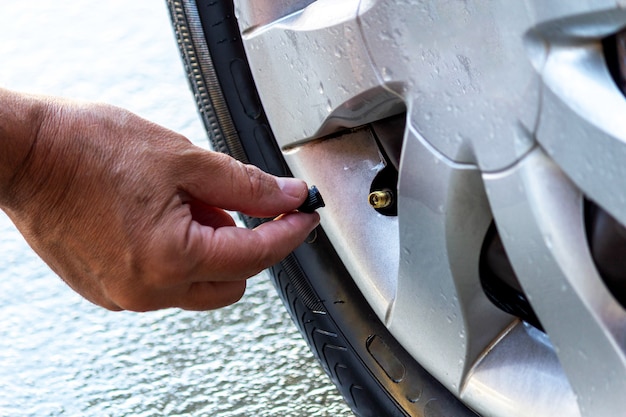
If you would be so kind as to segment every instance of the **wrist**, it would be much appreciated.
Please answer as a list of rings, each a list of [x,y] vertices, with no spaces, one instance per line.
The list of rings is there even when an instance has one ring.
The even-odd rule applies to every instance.
[[[26,180],[29,165],[35,150],[40,129],[45,118],[48,106],[45,100],[35,96],[23,94],[0,88],[0,207],[4,208],[9,206],[18,199],[17,192],[22,182]]]

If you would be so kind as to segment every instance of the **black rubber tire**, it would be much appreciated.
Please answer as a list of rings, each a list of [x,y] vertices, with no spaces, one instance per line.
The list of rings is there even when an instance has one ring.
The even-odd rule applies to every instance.
[[[277,290],[292,318],[314,353],[355,414],[362,417],[399,416],[476,416],[420,366],[399,344],[377,318],[347,272],[321,227],[318,227],[309,240],[278,265],[270,269]],[[248,67],[231,1],[199,0],[166,0],[191,86],[197,100],[199,110],[215,149],[232,155],[245,162],[254,164],[275,175],[286,176],[290,174],[267,122]],[[249,227],[254,227],[264,220],[243,218]]]

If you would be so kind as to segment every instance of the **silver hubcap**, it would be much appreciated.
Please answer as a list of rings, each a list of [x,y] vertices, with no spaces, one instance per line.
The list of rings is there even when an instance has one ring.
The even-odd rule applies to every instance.
[[[583,215],[583,197],[591,200],[626,225],[626,101],[607,70],[600,40],[626,26],[626,14],[621,1],[515,2],[496,1],[430,2],[379,0],[324,0],[310,1],[235,0],[246,49],[266,114],[293,173],[320,187],[328,207],[321,211],[323,225],[359,287],[381,319],[406,349],[449,389],[481,414],[494,416],[615,415],[622,413],[626,388],[626,313],[606,289],[589,253]],[[483,238],[494,220],[516,275],[546,332],[539,331],[494,307],[481,290],[479,262]],[[402,142],[398,163],[398,216],[382,216],[367,204],[370,184],[386,164],[377,142],[390,143]],[[381,120],[397,114],[407,114],[401,126]]]

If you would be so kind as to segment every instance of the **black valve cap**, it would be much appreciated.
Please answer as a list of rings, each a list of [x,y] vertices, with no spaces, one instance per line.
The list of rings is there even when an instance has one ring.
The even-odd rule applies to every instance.
[[[317,187],[313,185],[309,189],[307,198],[303,204],[298,208],[298,211],[306,213],[312,213],[317,209],[321,207],[325,207],[324,201]]]

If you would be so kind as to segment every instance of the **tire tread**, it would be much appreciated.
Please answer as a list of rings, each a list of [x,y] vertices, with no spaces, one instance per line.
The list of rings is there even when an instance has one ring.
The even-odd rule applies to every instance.
[[[299,247],[283,261],[269,269],[273,282],[291,317],[325,371],[338,388],[355,414],[360,417],[443,416],[465,417],[476,416],[431,376],[401,347],[375,315],[345,269],[321,227],[317,227],[315,238]],[[254,83],[242,80],[240,69],[232,70],[233,62],[245,62],[245,55],[235,19],[232,2],[225,0],[167,0],[175,31],[193,92],[210,139],[217,150],[258,166],[266,171],[279,176],[291,175],[273,136],[265,115],[256,111],[254,103],[259,102]],[[368,342],[374,336],[380,338],[407,370],[407,377],[395,383],[368,350]],[[247,227],[255,227],[265,220],[241,216]],[[212,70],[220,83],[207,84],[207,76]],[[202,33],[198,32],[196,23],[189,21],[198,17],[202,24]],[[228,120],[236,127],[234,138]],[[213,90],[219,90],[219,94],[209,95]],[[242,99],[242,94],[250,95]]]

